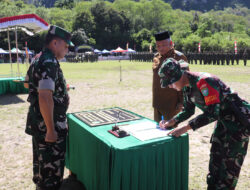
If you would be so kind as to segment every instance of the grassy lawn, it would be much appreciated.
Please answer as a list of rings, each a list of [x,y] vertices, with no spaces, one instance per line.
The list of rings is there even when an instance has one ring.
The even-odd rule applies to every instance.
[[[152,63],[121,61],[104,61],[95,63],[62,63],[61,65],[66,79],[69,84],[73,85],[77,88],[70,92],[70,107],[68,112],[74,112],[118,106],[152,119],[153,118],[152,99]],[[23,189],[28,190],[35,189],[31,180],[32,174],[31,137],[25,134],[24,131],[28,106],[26,93],[23,95],[4,95],[0,96],[0,123],[1,127],[0,134],[0,166],[1,170],[0,175],[0,189],[7,190],[18,190]],[[210,124],[194,132],[190,131],[189,190],[201,190],[206,189],[206,177],[209,158],[210,138],[214,124]],[[190,70],[195,71],[208,72],[218,76],[231,87],[238,92],[240,96],[250,102],[250,88],[250,61],[248,61],[248,66],[244,67],[242,62],[238,65],[231,66],[195,65],[190,65]],[[250,189],[250,157],[248,153],[243,165],[238,184],[237,190],[245,190]],[[0,78],[10,74],[10,64],[0,64]],[[20,64],[20,71],[24,77],[28,66]],[[17,65],[13,63],[13,73],[17,73]],[[197,109],[196,116],[199,112]],[[66,171],[65,178],[68,173]]]
[[[146,71],[151,69],[151,62],[140,62],[120,61],[122,62],[114,61],[101,61],[103,62],[87,63],[61,63],[64,72],[65,78],[70,79],[94,79],[102,77],[108,74],[112,75],[113,74],[119,74],[121,65],[122,70],[129,71]],[[224,65],[225,66],[209,65],[190,65],[190,70],[200,72],[208,72],[218,76],[223,80],[227,82],[250,82],[250,60],[248,66],[244,66],[241,60],[239,65],[230,66]],[[10,74],[11,72],[11,68],[10,64],[0,64],[0,76]],[[25,75],[28,66],[25,64],[19,64],[20,71],[21,75]],[[12,64],[14,76],[18,71],[18,67],[16,63]]]

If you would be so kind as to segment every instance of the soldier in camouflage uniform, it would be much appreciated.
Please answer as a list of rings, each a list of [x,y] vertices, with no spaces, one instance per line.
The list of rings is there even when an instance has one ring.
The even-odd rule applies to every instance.
[[[162,64],[164,60],[171,57],[176,59],[177,60],[183,59],[183,60],[187,61],[187,58],[181,52],[177,51],[173,48],[172,43],[170,36],[168,32],[164,32],[156,34],[155,35],[156,42],[156,46],[158,53],[154,56],[153,63],[153,88],[152,86],[153,97],[154,119],[154,120],[158,122],[160,121],[163,115],[165,119],[169,119],[179,112],[182,108],[183,100],[182,92],[177,92],[176,90],[168,88],[162,89],[160,85],[160,79],[158,75],[158,71]]]
[[[226,54],[225,52],[226,65],[230,65],[230,53],[228,51]]]
[[[220,53],[218,51],[216,54],[216,61],[217,65],[220,65]]]
[[[240,55],[239,54],[235,54],[235,58],[237,65],[239,65]]]
[[[247,64],[248,57],[249,55],[248,56],[249,52],[248,54],[248,49],[245,49],[242,56],[243,62],[244,62],[244,66],[248,65]]]
[[[202,61],[205,65],[204,59],[203,61],[204,54],[202,53],[198,53],[198,54],[200,65],[202,65]]]
[[[169,134],[177,137],[191,129],[195,130],[212,122],[217,121],[211,140],[212,145],[210,154],[209,171],[207,176],[208,190],[234,190],[237,183],[241,167],[247,152],[250,132],[250,104],[240,98],[236,93],[232,92],[230,88],[218,78],[207,73],[197,73],[186,71],[182,71],[178,62],[173,59],[168,59],[161,67],[159,71],[159,75],[161,78],[161,86],[164,88],[168,86],[179,91],[183,89],[184,97],[184,110],[170,120],[168,121],[161,121],[159,126],[163,129],[176,125],[192,116],[194,114],[196,106],[202,110],[204,114],[201,114],[189,121],[187,125],[173,129]]]
[[[66,147],[66,138],[68,130],[66,120],[66,113],[69,103],[69,98],[65,80],[61,69],[58,60],[63,58],[68,52],[68,47],[74,44],[70,41],[71,35],[63,29],[56,26],[51,26],[46,37],[45,48],[40,56],[35,59],[28,70],[26,78],[29,82],[29,92],[28,101],[30,105],[27,118],[26,130],[25,131],[27,134],[32,135],[33,151],[33,181],[36,185],[36,190],[55,190],[59,189],[62,182],[64,171],[64,167]]]
[[[231,64],[234,65],[235,55],[235,54],[231,52],[230,54]]]

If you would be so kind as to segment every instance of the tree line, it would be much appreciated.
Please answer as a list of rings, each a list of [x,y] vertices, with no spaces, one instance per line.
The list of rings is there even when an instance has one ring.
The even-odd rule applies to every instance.
[[[204,0],[200,1],[194,0],[164,0],[164,2],[168,3],[175,9],[180,9],[189,11],[190,10],[196,10],[204,12],[209,11],[212,9],[217,10],[222,10],[227,7],[235,7],[235,5],[239,4],[245,7],[250,8],[250,1],[246,0]],[[22,0],[25,2],[31,4],[33,4],[38,7],[39,6],[43,6],[48,8],[55,7],[59,7],[66,4],[68,5],[72,5],[76,2],[83,1],[85,0]],[[116,0],[105,0],[110,2],[114,2]],[[135,0],[133,1],[137,1],[139,0]]]
[[[186,11],[178,9],[173,9],[171,5],[161,0],[142,0],[138,1],[126,0],[116,0],[113,2],[97,0],[93,1],[79,1],[70,0],[54,1],[54,7],[49,8],[29,4],[32,0],[17,1],[5,0],[0,0],[0,17],[12,16],[17,15],[35,13],[50,24],[54,24],[64,28],[71,32],[73,36],[72,41],[77,45],[87,44],[99,49],[114,49],[118,47],[126,48],[128,43],[129,47],[138,51],[148,51],[151,45],[154,51],[155,43],[154,34],[161,31],[168,30],[172,33],[172,39],[174,42],[176,49],[183,51],[197,52],[198,48],[200,42],[202,51],[221,51],[230,52],[234,51],[234,41],[237,41],[238,51],[243,51],[247,48],[250,48],[250,9],[237,5],[233,8],[226,8],[223,10],[211,10],[207,12],[192,11]],[[45,35],[45,32],[37,34],[31,37],[20,31],[18,37],[20,44],[20,49],[27,40],[29,48],[39,52],[41,49]],[[6,32],[0,32],[0,47],[8,50],[7,36]],[[15,42],[14,33],[11,33],[11,45],[14,46]]]

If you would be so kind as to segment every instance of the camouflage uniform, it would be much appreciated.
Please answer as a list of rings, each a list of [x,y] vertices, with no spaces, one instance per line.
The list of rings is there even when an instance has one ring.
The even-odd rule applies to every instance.
[[[243,62],[244,62],[244,66],[248,65],[247,64],[248,57],[249,55],[248,56],[249,52],[248,54],[248,49],[245,49],[242,56]]]
[[[220,79],[207,73],[192,73],[186,72],[190,86],[183,89],[184,99],[184,110],[175,117],[177,124],[189,118],[195,111],[195,106],[201,109],[204,113],[189,121],[189,124],[193,130],[197,129],[214,121],[217,121],[211,140],[212,145],[210,154],[209,171],[207,178],[208,190],[231,190],[235,189],[240,171],[242,165],[246,154],[249,140],[250,128],[250,105],[245,101],[239,98],[237,94],[232,92],[230,88],[223,83]]]
[[[39,58],[35,59],[31,65],[27,73],[29,80],[29,91],[28,102],[30,102],[29,112],[28,112],[26,128],[25,132],[30,135],[32,135],[33,151],[33,181],[39,188],[56,189],[60,186],[63,178],[66,146],[67,127],[66,118],[66,112],[68,108],[69,98],[66,87],[66,83],[58,61],[49,49],[45,49]],[[58,140],[54,143],[45,143],[46,130],[46,126],[40,111],[38,96],[38,89],[48,89],[53,91],[54,111],[54,115],[53,113],[55,129],[58,135]]]
[[[169,119],[171,118],[178,113],[177,106],[179,103],[183,104],[183,97],[182,93],[170,88],[161,88],[160,83],[160,78],[158,75],[158,71],[162,64],[165,59],[169,58],[173,58],[177,60],[182,60],[180,59],[187,61],[187,59],[184,54],[180,52],[175,50],[172,47],[172,49],[168,51],[166,55],[161,55],[157,52],[153,60],[154,61],[153,66],[153,85],[152,90],[153,100],[152,102],[154,110],[154,120],[158,122],[161,120],[161,116],[163,115],[165,119]]]

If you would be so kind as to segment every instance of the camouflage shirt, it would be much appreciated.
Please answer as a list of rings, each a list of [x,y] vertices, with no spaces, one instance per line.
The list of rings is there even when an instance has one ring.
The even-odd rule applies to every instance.
[[[43,89],[47,89],[53,91],[54,113],[53,115],[54,119],[55,130],[60,134],[58,135],[67,133],[66,116],[66,112],[68,108],[69,100],[68,93],[66,87],[66,82],[64,78],[63,73],[61,69],[58,61],[51,51],[49,49],[45,49],[42,53],[41,56],[35,59],[30,66],[27,73],[27,77],[29,82],[29,91],[28,102],[30,102],[30,105],[27,118],[26,128],[25,133],[32,135],[45,136],[46,132],[46,127],[42,116],[40,110],[39,105],[38,94],[38,90]]]
[[[174,117],[178,124],[179,123],[187,119],[193,115],[195,111],[195,105],[204,112],[188,122],[193,130],[197,129],[210,123],[217,120],[221,122],[226,126],[231,127],[232,131],[237,129],[234,124],[238,124],[242,122],[242,118],[246,119],[249,124],[250,120],[250,105],[245,101],[239,98],[237,94],[232,92],[230,88],[217,77],[207,73],[192,73],[186,72],[187,76],[189,79],[189,87],[184,87],[183,91],[184,101],[184,110]],[[236,108],[233,108],[232,105],[236,105]],[[244,125],[249,127],[248,123]],[[238,111],[234,109],[239,109]]]

